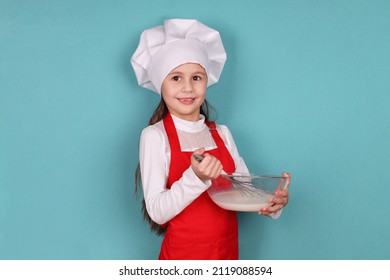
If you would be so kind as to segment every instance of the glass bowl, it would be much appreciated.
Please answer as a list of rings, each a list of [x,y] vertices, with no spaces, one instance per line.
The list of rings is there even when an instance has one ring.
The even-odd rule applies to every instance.
[[[207,191],[211,199],[219,206],[227,210],[247,212],[259,212],[262,208],[272,205],[269,201],[270,198],[275,196],[275,191],[282,190],[286,187],[287,177],[260,175],[239,173],[235,173],[231,175],[222,175],[217,179],[212,181],[212,184]]]

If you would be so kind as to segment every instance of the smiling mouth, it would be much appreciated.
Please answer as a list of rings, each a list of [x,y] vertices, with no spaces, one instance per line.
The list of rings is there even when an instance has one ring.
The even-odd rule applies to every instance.
[[[195,98],[178,98],[179,102],[183,103],[184,104],[190,104],[194,102],[195,100]]]

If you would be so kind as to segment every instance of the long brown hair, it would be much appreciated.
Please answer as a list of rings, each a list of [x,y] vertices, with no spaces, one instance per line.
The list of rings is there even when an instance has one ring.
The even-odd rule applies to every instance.
[[[155,124],[165,118],[168,112],[168,108],[165,102],[161,96],[160,102],[153,113],[149,121],[149,125]],[[146,209],[145,201],[143,198],[141,210],[144,218],[150,226],[151,231],[155,232],[158,235],[162,235],[166,232],[166,228],[154,222],[150,217]],[[200,108],[200,114],[205,115],[205,122],[210,121],[211,114],[216,113],[215,109],[208,103],[206,98]],[[135,190],[134,192],[137,198],[138,196],[140,187],[142,183],[141,179],[141,175],[140,164],[138,163],[135,173]],[[216,116],[212,119],[216,119]]]

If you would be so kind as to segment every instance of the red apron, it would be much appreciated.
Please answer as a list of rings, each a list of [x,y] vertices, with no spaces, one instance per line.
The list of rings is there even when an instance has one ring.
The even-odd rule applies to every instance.
[[[203,260],[215,260],[238,259],[238,224],[236,212],[222,209],[213,202],[206,191],[205,191],[180,213],[167,223],[167,229],[161,247],[159,259],[171,259],[182,260],[186,259]],[[164,125],[170,145],[171,157],[167,186],[168,188],[182,177],[183,172],[191,165],[191,158],[192,152],[182,152],[179,140],[174,123],[170,114],[163,119]],[[235,172],[235,164],[223,141],[217,131],[214,123],[206,123],[210,129],[213,138],[218,148],[206,152],[221,160],[225,172],[230,173]]]

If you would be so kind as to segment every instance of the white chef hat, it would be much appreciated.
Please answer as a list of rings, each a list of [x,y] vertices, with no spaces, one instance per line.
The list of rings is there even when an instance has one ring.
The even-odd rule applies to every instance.
[[[175,68],[184,63],[199,63],[206,71],[208,78],[208,87],[218,81],[226,60],[226,54],[219,32],[209,27],[194,19],[169,19],[164,21],[164,25],[157,26],[142,32],[139,44],[131,59],[131,63],[135,72],[139,85],[160,94],[162,82],[169,73]]]

